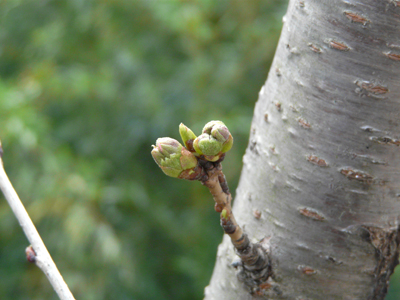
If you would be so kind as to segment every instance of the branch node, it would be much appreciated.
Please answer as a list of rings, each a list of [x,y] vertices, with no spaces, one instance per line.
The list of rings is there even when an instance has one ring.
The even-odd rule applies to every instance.
[[[31,244],[30,246],[28,246],[25,250],[27,261],[31,263],[36,263],[36,254]]]
[[[270,253],[265,249],[262,241],[254,244],[250,243],[249,246],[241,251],[237,250],[236,252],[241,259],[240,263],[235,263],[231,265],[238,270],[236,275],[239,281],[243,282],[251,294],[258,294],[257,290],[258,291],[267,289],[271,286],[268,282],[270,277],[272,276],[272,269],[269,257]]]

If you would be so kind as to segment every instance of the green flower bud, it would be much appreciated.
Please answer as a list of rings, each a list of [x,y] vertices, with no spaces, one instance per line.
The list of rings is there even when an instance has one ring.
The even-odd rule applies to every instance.
[[[222,148],[222,144],[210,135],[206,133],[203,133],[203,134],[196,138],[193,144],[193,146],[197,153],[201,155],[210,156],[216,156],[221,152]]]
[[[168,157],[172,154],[175,154],[181,151],[182,145],[176,140],[168,137],[164,137],[162,138],[158,138],[156,141],[156,146],[152,147],[157,148],[160,153],[167,157]]]
[[[233,138],[228,129],[223,122],[219,121],[211,121],[204,126],[203,130],[203,134],[196,138],[193,143],[193,148],[199,155],[203,155],[205,159],[214,162],[221,158],[222,154],[230,150],[233,144]]]
[[[205,125],[203,129],[203,133],[205,133],[209,134],[214,138],[221,143],[222,143],[222,146],[221,153],[224,153],[228,151],[232,148],[233,142],[233,138],[228,129],[224,123],[220,121],[210,121]]]
[[[159,138],[156,142],[156,146],[153,146],[151,153],[155,161],[166,175],[177,178],[194,179],[201,172],[201,168],[197,167],[198,162],[196,157],[189,151],[185,148],[177,141],[171,138]]]
[[[193,143],[196,138],[196,136],[193,132],[192,130],[191,130],[186,126],[182,123],[179,126],[179,132],[183,142],[187,149],[192,152],[196,153],[193,147]]]

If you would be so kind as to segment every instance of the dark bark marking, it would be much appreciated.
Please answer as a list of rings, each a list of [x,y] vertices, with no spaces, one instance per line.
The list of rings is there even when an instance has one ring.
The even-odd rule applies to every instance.
[[[367,132],[378,132],[382,131],[380,130],[368,125],[367,125],[360,127],[361,129]]]
[[[253,211],[253,215],[256,219],[260,219],[261,217],[261,212],[260,211],[256,209],[256,210]]]
[[[377,137],[373,136],[369,138],[374,142],[381,144],[392,145],[400,146],[400,140],[391,138],[391,137],[386,136],[380,137]]]
[[[362,181],[360,182],[371,184],[373,179],[373,177],[365,172],[360,171],[351,169],[352,168],[347,167],[340,170],[340,173],[348,178],[348,179],[353,180]]]
[[[311,50],[316,53],[322,53],[322,49],[319,47],[310,43],[308,45]]]
[[[300,125],[301,126],[306,129],[310,129],[311,127],[310,123],[308,123],[305,119],[301,118],[300,119],[299,117],[298,122]]]
[[[259,155],[259,153],[257,145],[257,139],[255,138],[256,132],[256,128],[252,127],[251,128],[251,135],[250,139],[249,146],[250,151],[254,152],[257,155]]]
[[[398,265],[400,237],[399,227],[386,229],[369,226],[363,226],[369,233],[369,240],[376,250],[376,256],[377,264],[374,271],[374,286],[372,296],[368,299],[373,300],[383,300],[387,294],[390,276],[393,274],[394,268]]]
[[[307,158],[308,161],[312,163],[321,167],[327,167],[328,165],[328,163],[323,159],[316,157],[318,156],[313,155],[309,155]]]
[[[301,208],[297,210],[304,216],[312,219],[318,221],[324,221],[325,219],[325,217],[317,211],[315,209],[309,208]]]
[[[332,40],[328,40],[330,41],[328,43],[331,48],[341,51],[348,51],[350,50],[350,46],[349,48],[345,43]]]
[[[397,61],[400,61],[400,54],[396,54],[389,52],[384,53],[386,52],[383,53],[383,54],[390,59]]]
[[[264,121],[268,123],[268,113],[265,113],[264,116]]]
[[[317,271],[312,268],[308,266],[303,265],[299,265],[297,269],[301,272],[306,275],[312,275],[317,274]]]
[[[338,261],[335,257],[329,256],[325,256],[326,257],[324,258],[330,262],[334,263],[336,265],[341,265],[343,262],[339,260]]]
[[[254,152],[256,155],[260,155],[259,154],[257,147],[257,141],[255,139],[251,139],[249,146],[250,151]]]
[[[347,18],[351,21],[356,23],[360,23],[364,25],[368,24],[366,23],[371,23],[369,22],[371,21],[355,13],[350,12],[346,11],[344,13]]]
[[[389,90],[388,88],[381,85],[366,81],[357,81],[359,80],[355,81],[355,84],[366,91],[375,95],[380,95],[385,94],[390,91]]]

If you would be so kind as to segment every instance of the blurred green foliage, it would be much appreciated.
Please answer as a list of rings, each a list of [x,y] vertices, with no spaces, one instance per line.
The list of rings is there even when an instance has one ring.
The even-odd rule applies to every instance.
[[[63,275],[77,299],[201,299],[212,272],[218,244],[222,237],[218,214],[214,213],[212,195],[199,183],[173,179],[165,176],[149,155],[157,137],[170,136],[179,140],[178,125],[182,121],[198,134],[207,121],[219,118],[228,125],[236,141],[224,164],[231,189],[235,190],[241,168],[241,161],[247,142],[254,103],[265,80],[280,32],[281,19],[286,9],[286,1],[279,0],[245,1],[206,0],[180,1],[176,0],[48,1],[18,0],[0,2],[0,134],[3,144],[6,170]],[[24,250],[28,243],[4,198],[0,203],[0,299],[58,299],[40,269],[26,262]]]
[[[169,0],[55,1],[14,0],[0,2],[0,134],[3,144],[6,170],[76,299],[94,300],[109,299],[202,299],[204,286],[208,284],[213,268],[218,244],[222,237],[218,216],[213,209],[213,201],[208,191],[200,183],[173,179],[164,175],[150,156],[151,146],[158,137],[167,136],[179,139],[178,126],[181,121],[198,133],[206,122],[218,118],[228,125],[235,139],[234,146],[223,163],[232,192],[236,188],[248,137],[254,104],[266,78],[281,28],[281,19],[287,7],[286,0]],[[28,243],[4,198],[0,203],[0,299],[58,299],[41,270],[26,262],[24,250]]]

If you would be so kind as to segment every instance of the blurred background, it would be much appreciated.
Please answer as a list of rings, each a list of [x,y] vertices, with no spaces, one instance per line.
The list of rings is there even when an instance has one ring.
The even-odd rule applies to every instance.
[[[77,299],[93,300],[110,299],[200,299],[212,273],[218,245],[223,235],[210,193],[200,183],[173,179],[164,175],[149,155],[157,137],[169,136],[179,140],[178,125],[182,121],[198,134],[207,121],[218,119],[226,123],[234,136],[235,143],[223,165],[231,189],[234,195],[242,165],[241,159],[246,148],[254,105],[266,78],[279,36],[287,0],[112,0],[106,1],[74,0],[40,1],[17,0],[0,2],[0,137],[3,143],[5,168],[65,279]],[[58,299],[46,278],[37,267],[26,262],[24,250],[29,244],[2,195],[0,209],[0,299]],[[392,287],[392,299],[399,299],[400,292]]]

